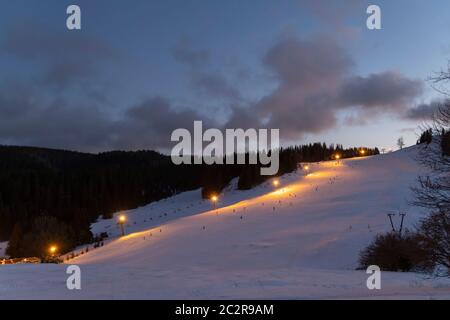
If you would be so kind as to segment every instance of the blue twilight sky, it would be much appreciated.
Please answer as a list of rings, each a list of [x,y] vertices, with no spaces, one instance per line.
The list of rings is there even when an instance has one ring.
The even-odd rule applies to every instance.
[[[409,145],[417,139],[417,126],[427,120],[443,97],[432,89],[427,78],[446,67],[450,54],[450,2],[446,0],[404,0],[390,1],[334,0],[188,0],[85,0],[17,0],[2,3],[0,17],[0,143],[52,147],[94,152],[115,149],[155,148],[166,151],[170,144],[170,133],[177,128],[192,128],[194,120],[203,120],[205,127],[234,128],[279,128],[285,144],[321,141],[349,146],[377,146],[381,148],[394,148],[398,137],[403,136]],[[71,4],[80,5],[82,12],[82,31],[69,31],[66,27],[66,7]],[[379,4],[382,14],[382,30],[367,30],[366,25],[368,4]]]

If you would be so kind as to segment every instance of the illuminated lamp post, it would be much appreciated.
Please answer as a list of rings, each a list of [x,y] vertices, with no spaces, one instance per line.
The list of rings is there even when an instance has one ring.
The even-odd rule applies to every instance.
[[[51,247],[50,245],[49,252],[51,257],[54,257],[56,255],[57,251],[58,248],[54,245],[52,245]]]
[[[214,210],[216,209],[216,205],[218,200],[218,197],[215,195],[214,194],[211,198],[211,200],[213,204],[213,208]]]
[[[126,221],[127,220],[125,215],[120,215],[119,218],[119,224],[121,229],[121,233],[123,237],[125,234],[124,230],[124,226]]]

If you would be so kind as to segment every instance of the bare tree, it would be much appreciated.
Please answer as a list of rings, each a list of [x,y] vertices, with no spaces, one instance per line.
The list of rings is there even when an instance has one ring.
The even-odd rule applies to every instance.
[[[427,248],[429,254],[429,258],[428,262],[439,268],[444,268],[447,277],[450,273],[450,164],[450,100],[444,100],[436,112],[432,121],[427,130],[431,130],[432,134],[431,142],[427,144],[421,144],[417,160],[428,169],[428,174],[419,177],[417,186],[413,188],[416,196],[414,204],[424,208],[430,209],[430,214],[422,220],[418,230],[421,236],[423,247]],[[432,79],[434,84],[447,83],[450,79],[450,67],[447,72],[442,72]],[[440,87],[439,91],[445,94],[449,92]]]
[[[413,188],[417,197],[415,204],[424,207],[435,210],[441,210],[450,211],[450,159],[447,145],[449,140],[450,124],[450,102],[445,102],[439,108],[434,117],[431,127],[433,131],[433,138],[431,143],[427,145],[421,145],[421,149],[419,153],[418,161],[430,170],[428,175],[419,177],[419,187]]]
[[[426,218],[421,221],[417,238],[419,244],[426,254],[422,256],[423,258],[422,265],[427,266],[428,270],[436,269],[437,274],[449,275],[450,265],[450,215],[440,211],[435,211]]]

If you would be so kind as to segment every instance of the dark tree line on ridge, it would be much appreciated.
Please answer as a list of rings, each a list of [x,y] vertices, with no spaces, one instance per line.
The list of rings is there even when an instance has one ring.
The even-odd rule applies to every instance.
[[[313,143],[315,144],[302,145],[279,149],[279,167],[278,176],[295,171],[300,163],[316,162],[333,159],[334,155],[339,155],[343,159],[361,156],[361,150],[364,150],[364,155],[367,156],[380,154],[378,148],[352,148],[344,149],[342,145],[332,145],[328,146],[324,143]],[[222,189],[228,185],[232,179],[239,178],[238,183],[238,190],[245,190],[250,189],[274,176],[264,176],[260,174],[261,164],[253,165],[217,165],[204,169],[208,172],[203,182],[202,197],[208,198],[215,194],[220,193]],[[247,153],[246,157],[247,161],[249,157]]]

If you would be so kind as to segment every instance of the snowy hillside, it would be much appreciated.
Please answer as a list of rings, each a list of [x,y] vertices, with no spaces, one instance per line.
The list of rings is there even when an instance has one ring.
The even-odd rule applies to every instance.
[[[270,182],[249,191],[235,191],[232,185],[221,195],[217,210],[212,210],[211,203],[200,200],[200,191],[189,192],[126,213],[128,220],[126,227],[127,236],[120,238],[116,220],[101,220],[92,227],[93,233],[108,232],[112,239],[103,246],[68,262],[80,265],[82,272],[82,291],[70,291],[65,288],[65,265],[24,265],[0,266],[0,299],[28,298],[171,299],[222,299],[255,298],[293,299],[312,298],[450,298],[450,281],[446,279],[431,279],[421,274],[382,273],[382,291],[369,291],[366,286],[367,276],[364,271],[355,271],[359,252],[379,233],[391,229],[386,213],[401,211],[407,213],[405,224],[411,227],[421,216],[420,210],[409,205],[412,196],[409,188],[414,182],[420,170],[413,158],[417,151],[417,146],[399,152],[373,157],[311,164],[309,172],[299,171],[281,178],[279,187],[275,189]]]

